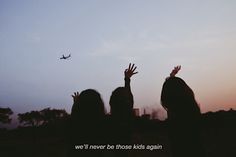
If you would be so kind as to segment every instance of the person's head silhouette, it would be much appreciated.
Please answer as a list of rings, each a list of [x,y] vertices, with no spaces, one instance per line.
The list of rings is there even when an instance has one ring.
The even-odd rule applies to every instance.
[[[195,99],[194,94],[191,88],[186,84],[184,80],[178,77],[175,77],[175,75],[180,69],[180,65],[179,67],[175,67],[175,68],[170,75],[170,77],[166,79],[166,80],[163,85],[161,95],[161,103],[163,107],[167,110],[168,114],[168,115],[183,116],[190,115],[196,113],[198,114],[200,111],[199,107]]]
[[[76,93],[72,96],[74,99],[74,103],[72,109],[72,114],[71,112],[72,117],[82,118],[89,119],[95,119],[102,118],[105,114],[104,104],[102,99],[100,95],[96,90],[92,89],[88,89],[83,91],[79,94],[78,92]]]
[[[117,117],[126,117],[132,114],[133,104],[133,96],[132,94],[127,88],[123,87],[118,87],[113,91],[111,96],[110,98],[110,102],[111,112],[112,116]]]

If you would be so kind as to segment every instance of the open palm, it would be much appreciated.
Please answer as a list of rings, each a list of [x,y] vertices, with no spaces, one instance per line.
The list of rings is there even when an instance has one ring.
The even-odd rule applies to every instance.
[[[127,68],[124,72],[126,78],[131,78],[133,75],[139,73],[135,71],[137,67],[136,68],[135,64],[132,64],[132,66],[130,62],[128,69]]]

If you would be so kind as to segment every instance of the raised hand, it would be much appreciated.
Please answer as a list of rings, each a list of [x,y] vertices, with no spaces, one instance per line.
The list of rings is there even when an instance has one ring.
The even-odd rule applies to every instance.
[[[74,92],[74,95],[70,95],[73,97],[73,102],[76,103],[78,102],[79,98],[79,92]]]
[[[180,64],[179,66],[174,67],[174,68],[170,74],[170,77],[175,77],[175,76],[181,68]]]
[[[130,65],[132,64],[130,62],[128,69],[127,68],[124,72],[125,78],[131,78],[133,75],[138,73],[139,72],[135,72],[135,71],[137,67],[136,68],[135,64]]]

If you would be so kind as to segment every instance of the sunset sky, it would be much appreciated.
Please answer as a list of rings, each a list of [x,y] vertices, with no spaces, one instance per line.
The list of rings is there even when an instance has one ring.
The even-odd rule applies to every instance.
[[[161,108],[160,101],[160,94],[163,82],[175,65],[183,65],[178,75],[185,80],[195,93],[196,99],[200,105],[202,112],[222,110],[236,109],[236,17],[236,0],[174,0],[170,1],[158,0],[60,0],[42,0],[38,1],[28,0],[0,0],[0,107],[10,107],[16,113],[21,113],[33,110],[40,110],[47,107],[65,109],[70,113],[72,102],[71,94],[75,91],[81,91],[88,88],[96,89],[102,96],[108,111],[109,111],[109,97],[115,88],[124,84],[123,72],[130,62],[136,64],[139,73],[133,76],[131,84],[135,102],[135,107],[139,108],[148,107]],[[73,56],[68,60],[59,60],[62,54],[70,54]]]

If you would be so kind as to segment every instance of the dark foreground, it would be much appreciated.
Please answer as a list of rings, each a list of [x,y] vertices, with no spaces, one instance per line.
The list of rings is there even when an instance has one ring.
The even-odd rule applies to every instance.
[[[0,135],[0,156],[5,157],[18,157],[16,156],[25,157],[65,157],[67,152],[66,131],[64,125],[52,125],[54,126],[34,127],[20,128],[13,130],[1,130]],[[226,112],[222,111],[223,112],[212,113],[208,113],[203,116],[203,141],[202,141],[207,153],[211,157],[236,157],[236,126],[235,124],[236,120],[235,111],[230,113],[230,111]],[[142,157],[155,157],[170,157],[170,148],[168,138],[166,131],[166,122],[156,121],[157,120],[140,119],[137,123],[136,132],[133,136],[133,143],[137,144],[134,147],[133,144],[131,149],[125,151],[129,151],[129,156]],[[112,150],[106,150],[107,144],[104,150],[101,151],[106,151],[105,156],[111,156],[109,155]],[[98,149],[103,147],[95,147]],[[122,150],[121,146],[118,148]]]

